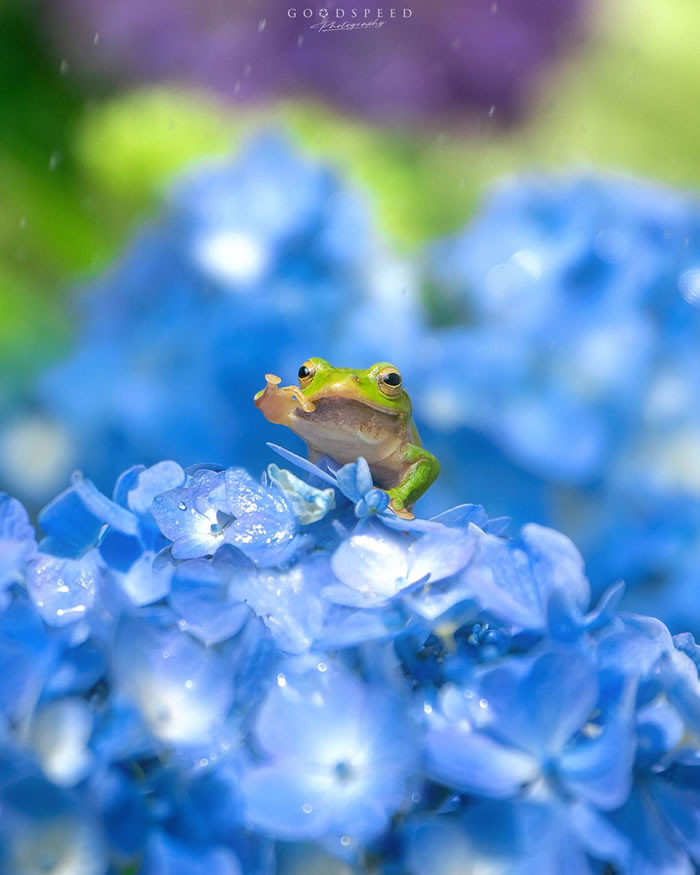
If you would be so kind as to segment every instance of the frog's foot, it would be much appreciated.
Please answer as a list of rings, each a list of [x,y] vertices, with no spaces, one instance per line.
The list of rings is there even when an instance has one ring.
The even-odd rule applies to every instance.
[[[399,502],[402,505],[397,507],[393,498],[389,504],[389,508],[394,512],[397,517],[407,520],[411,520],[415,518],[415,516],[409,509],[405,507]]]
[[[313,412],[315,405],[305,397],[299,386],[280,387],[281,378],[273,374],[266,374],[266,387],[255,395],[254,403],[263,413],[268,420],[277,424],[286,424],[291,414],[297,407],[301,407],[305,412]]]

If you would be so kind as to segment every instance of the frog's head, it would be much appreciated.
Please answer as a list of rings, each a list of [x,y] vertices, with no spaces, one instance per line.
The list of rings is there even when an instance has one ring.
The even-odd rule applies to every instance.
[[[387,420],[381,428],[389,427],[394,434],[397,428],[405,426],[411,420],[411,402],[403,387],[400,373],[396,367],[387,362],[380,362],[365,370],[335,367],[323,358],[310,358],[298,370],[299,385],[280,387],[280,378],[273,374],[266,374],[267,386],[255,395],[254,402],[270,422],[288,425],[294,430],[300,419],[308,422],[309,417],[319,425],[332,421],[335,429],[342,426],[353,432],[367,422],[370,411],[377,411],[394,419],[391,427]]]
[[[336,368],[323,358],[310,358],[300,367],[298,373],[299,386],[306,399],[315,405],[322,400],[343,400],[359,402],[369,407],[386,413],[395,414],[407,419],[411,417],[411,402],[403,386],[401,375],[397,367],[387,362],[379,362],[364,370],[359,370],[348,368]]]

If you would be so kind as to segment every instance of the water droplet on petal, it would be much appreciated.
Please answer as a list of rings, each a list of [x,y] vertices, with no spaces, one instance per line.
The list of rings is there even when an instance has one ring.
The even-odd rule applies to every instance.
[[[302,805],[302,810],[305,814],[309,814],[311,813],[313,809],[311,804],[307,803],[306,803]]]
[[[184,502],[180,502],[178,505],[179,509],[183,511],[187,510],[187,506]]]

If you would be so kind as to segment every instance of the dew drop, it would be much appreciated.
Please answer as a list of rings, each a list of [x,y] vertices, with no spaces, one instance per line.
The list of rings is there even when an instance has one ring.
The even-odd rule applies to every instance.
[[[187,506],[184,502],[180,502],[178,505],[179,509],[183,511],[187,510]]]
[[[418,804],[421,800],[421,794],[417,792],[414,792],[411,797],[411,799],[414,804]]]
[[[201,758],[199,761],[199,766],[204,767],[208,766],[209,762],[207,758]]]
[[[319,662],[317,666],[318,671],[324,673],[327,669],[327,665],[323,662]]]
[[[302,810],[305,814],[309,814],[311,813],[313,809],[311,804],[307,803],[306,803],[302,805]]]
[[[343,835],[342,837],[341,835],[340,841],[341,845],[345,847],[349,846],[351,842],[351,838],[347,835]]]
[[[61,60],[60,65],[60,73],[61,75],[65,75],[68,73],[69,67],[68,61],[65,58]]]
[[[57,168],[61,160],[61,156],[59,152],[54,152],[50,155],[49,162],[49,170],[52,172]]]
[[[285,675],[281,673],[277,675],[277,683],[279,687],[285,687],[287,683]]]
[[[479,700],[479,707],[483,709],[485,709],[488,707],[488,703],[486,699],[483,698]]]
[[[432,707],[428,702],[424,703],[423,709],[426,714],[430,714],[434,711]]]

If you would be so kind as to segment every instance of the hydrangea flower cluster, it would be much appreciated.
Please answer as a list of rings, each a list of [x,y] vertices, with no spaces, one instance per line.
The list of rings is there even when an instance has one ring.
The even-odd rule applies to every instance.
[[[616,578],[627,581],[626,606],[659,616],[675,631],[700,628],[697,597],[700,535],[700,377],[700,212],[695,198],[637,182],[591,176],[517,179],[494,193],[469,229],[428,248],[420,266],[389,257],[368,221],[363,201],[336,173],[297,154],[283,140],[267,137],[252,143],[237,160],[195,168],[174,189],[160,219],[144,228],[120,260],[81,300],[75,349],[41,378],[31,406],[8,417],[0,432],[0,479],[5,489],[39,507],[78,466],[104,490],[121,471],[139,459],[150,465],[170,456],[188,464],[204,457],[261,469],[264,443],[278,435],[251,404],[240,403],[261,388],[266,371],[292,377],[309,355],[322,355],[337,365],[363,365],[389,359],[401,367],[424,442],[439,458],[443,473],[421,503],[431,513],[473,494],[493,513],[511,515],[519,525],[531,520],[563,530],[580,545],[596,596]],[[429,292],[424,310],[417,290],[421,276]]]
[[[264,439],[275,436],[251,404],[241,404],[242,397],[252,399],[266,371],[293,374],[312,351],[337,349],[359,312],[372,311],[380,333],[386,320],[401,307],[402,320],[395,320],[397,343],[414,319],[410,276],[388,255],[370,225],[364,200],[333,169],[305,158],[280,137],[261,133],[232,161],[213,161],[193,168],[171,191],[161,217],[142,228],[118,262],[75,300],[77,337],[71,352],[43,375],[27,408],[14,412],[0,432],[0,480],[7,490],[39,506],[57,491],[77,466],[105,489],[123,469],[140,460],[153,463],[167,456],[191,463],[199,459],[243,460],[255,470],[263,466]]]
[[[444,875],[455,872],[595,873],[608,864],[621,873],[691,873],[700,856],[700,651],[690,634],[673,637],[656,618],[618,612],[619,585],[593,606],[581,556],[567,536],[531,523],[509,538],[506,519],[490,519],[479,505],[459,505],[431,519],[400,520],[389,511],[363,460],[339,468],[327,458],[314,465],[278,447],[282,456],[310,477],[271,464],[260,481],[239,467],[197,465],[184,469],[172,460],[128,469],[118,479],[110,499],[81,475],[40,513],[41,541],[18,500],[0,495],[0,688],[2,723],[0,753],[1,851],[4,872],[88,875],[107,873],[250,875],[303,872]]]
[[[605,581],[623,577],[631,587],[635,606],[660,614],[680,629],[689,622],[700,628],[697,600],[700,518],[700,204],[697,197],[621,178],[583,177],[519,178],[493,193],[475,222],[461,234],[433,245],[426,255],[426,272],[445,327],[434,331],[406,363],[421,362],[410,375],[414,403],[435,429],[429,440],[445,466],[457,446],[464,478],[491,509],[506,505],[514,518],[544,520],[569,533],[582,549],[599,592]]]

